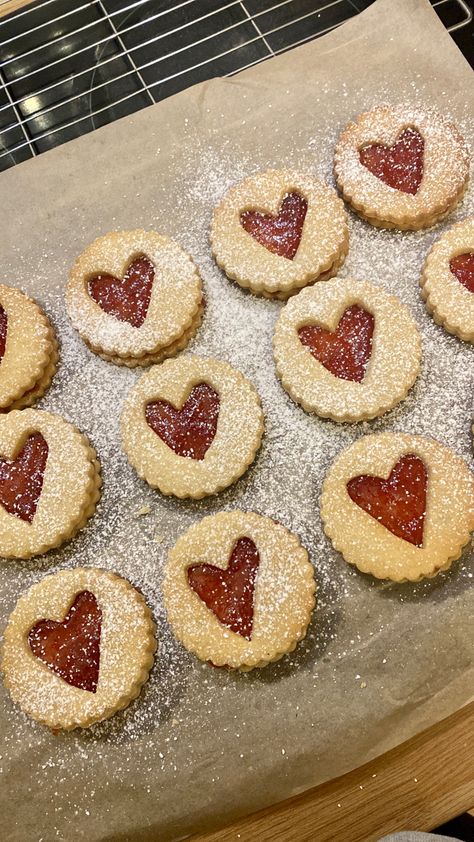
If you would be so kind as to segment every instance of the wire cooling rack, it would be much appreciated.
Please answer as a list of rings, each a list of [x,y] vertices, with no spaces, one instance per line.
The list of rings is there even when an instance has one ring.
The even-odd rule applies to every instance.
[[[371,0],[279,0],[180,0],[78,0],[72,8],[71,0],[39,0],[30,4],[23,0],[0,0],[0,171],[48,149],[158,101],[195,83],[215,76],[230,75],[332,30],[370,4]],[[472,20],[472,8],[463,0],[430,0],[449,31],[459,30]]]

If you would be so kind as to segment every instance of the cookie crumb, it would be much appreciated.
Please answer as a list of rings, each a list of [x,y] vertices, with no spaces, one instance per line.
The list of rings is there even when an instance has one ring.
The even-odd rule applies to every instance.
[[[151,506],[149,505],[144,505],[136,512],[136,516],[138,517],[150,514],[151,512]]]

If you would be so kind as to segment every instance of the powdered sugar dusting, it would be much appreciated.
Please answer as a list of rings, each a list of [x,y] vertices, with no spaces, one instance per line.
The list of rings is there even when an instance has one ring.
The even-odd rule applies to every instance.
[[[451,708],[460,696],[448,690],[472,664],[472,557],[466,554],[450,573],[425,584],[387,587],[357,573],[342,562],[322,533],[317,504],[323,477],[334,456],[362,434],[386,429],[433,435],[470,462],[473,381],[472,349],[447,334],[429,318],[419,294],[418,277],[424,257],[438,233],[473,210],[472,191],[447,223],[418,235],[376,230],[352,216],[350,251],[342,275],[366,279],[399,296],[411,310],[422,332],[424,355],[421,377],[403,405],[377,421],[345,427],[307,415],[291,401],[276,380],[270,343],[281,304],[250,296],[224,277],[212,260],[207,239],[212,209],[231,184],[260,169],[283,166],[309,170],[330,181],[334,141],[349,117],[374,104],[374,98],[357,87],[311,89],[299,80],[289,87],[279,86],[269,125],[267,102],[254,109],[254,89],[244,83],[230,130],[218,114],[201,113],[210,133],[198,133],[194,125],[180,125],[178,142],[162,160],[156,149],[164,144],[159,129],[142,122],[144,136],[128,157],[127,170],[134,178],[117,177],[112,159],[94,193],[72,184],[66,212],[60,201],[42,230],[33,259],[21,245],[32,219],[19,213],[14,236],[3,257],[4,273],[40,300],[61,336],[62,358],[58,374],[40,406],[63,414],[89,436],[103,463],[104,494],[93,519],[70,545],[37,561],[4,563],[0,607],[4,621],[21,593],[48,572],[87,564],[117,571],[142,590],[158,624],[159,653],[154,670],[139,699],[124,713],[83,733],[77,732],[56,737],[30,721],[3,695],[2,768],[9,783],[10,808],[21,816],[26,792],[29,814],[52,840],[103,839],[106,834],[132,834],[138,825],[159,828],[164,840],[184,834],[205,816],[256,809],[266,801],[289,795],[331,773],[367,755],[405,700],[412,730],[425,725],[426,698],[451,695]],[[63,289],[68,269],[79,251],[102,232],[138,225],[156,229],[176,239],[196,260],[203,278],[207,305],[203,324],[189,350],[228,361],[256,385],[266,416],[266,435],[254,465],[237,484],[214,499],[183,503],[160,495],[138,479],[120,449],[119,418],[125,397],[139,375],[110,365],[88,352],[65,316]],[[315,565],[319,600],[308,634],[297,650],[275,665],[245,676],[209,668],[186,653],[171,636],[165,621],[160,588],[164,559],[179,535],[204,515],[237,508],[250,509],[277,519],[299,536]],[[312,115],[330,93],[334,119],[290,121],[288,115],[307,112],[310,99]],[[425,100],[430,92],[418,78],[415,91]],[[209,144],[215,127],[220,127],[222,142]],[[68,151],[60,150],[56,160],[67,160]],[[393,98],[380,87],[380,100]]]

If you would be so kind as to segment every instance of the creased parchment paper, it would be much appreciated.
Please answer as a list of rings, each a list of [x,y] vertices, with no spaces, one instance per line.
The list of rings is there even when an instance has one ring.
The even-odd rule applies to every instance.
[[[449,572],[426,584],[389,587],[349,569],[323,536],[317,504],[324,472],[337,454],[360,435],[381,430],[401,430],[435,436],[472,463],[471,439],[473,368],[472,349],[433,324],[417,290],[420,267],[429,247],[444,229],[473,210],[472,190],[446,224],[419,234],[377,231],[352,216],[350,250],[342,275],[365,278],[399,295],[414,313],[424,338],[423,373],[406,402],[381,420],[344,427],[307,415],[290,401],[276,380],[271,353],[272,330],[282,304],[249,296],[225,278],[213,263],[206,240],[212,208],[231,183],[265,166],[304,168],[331,182],[333,143],[349,118],[379,102],[416,101],[433,104],[452,115],[472,144],[473,87],[471,71],[425,0],[379,0],[364,13],[324,37],[231,78],[202,84],[137,114],[8,171],[1,176],[1,281],[21,287],[40,301],[57,327],[63,349],[59,373],[41,406],[62,413],[91,437],[103,463],[104,495],[93,520],[70,545],[39,560],[2,563],[0,608],[2,628],[20,593],[49,572],[77,565],[99,565],[119,572],[142,589],[157,618],[160,652],[151,680],[130,710],[88,731],[56,736],[25,718],[1,689],[0,733],[1,739],[0,835],[3,842],[171,840],[302,791],[367,761],[459,708],[472,696],[474,683],[474,563],[468,552]],[[95,237],[114,228],[153,228],[173,237],[195,257],[204,281],[208,312],[191,351],[228,360],[254,382],[262,397],[267,427],[263,448],[253,467],[236,486],[212,500],[185,503],[161,497],[137,478],[119,448],[118,423],[123,400],[139,374],[107,364],[90,353],[71,329],[64,312],[63,291],[68,269],[78,253]],[[297,533],[311,554],[319,585],[319,601],[308,636],[295,653],[274,666],[245,676],[212,669],[184,653],[167,628],[160,596],[160,581],[167,551],[186,528],[206,514],[240,506],[273,516]]]

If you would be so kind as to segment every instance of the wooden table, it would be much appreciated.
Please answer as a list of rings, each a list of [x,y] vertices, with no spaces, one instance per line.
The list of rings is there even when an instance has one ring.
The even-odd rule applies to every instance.
[[[14,11],[16,11],[32,2],[32,0],[0,0],[0,17],[4,16]]]
[[[379,758],[347,774],[308,791],[302,795],[234,822],[219,831],[194,835],[189,842],[293,842],[372,842],[391,832],[404,829],[428,831],[474,806],[474,701],[461,710]]]

